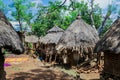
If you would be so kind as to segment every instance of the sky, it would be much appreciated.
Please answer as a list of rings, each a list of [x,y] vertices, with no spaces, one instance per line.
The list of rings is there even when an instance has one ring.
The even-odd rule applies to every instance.
[[[117,9],[120,9],[120,0],[95,0],[95,2],[94,0],[95,4],[97,4],[102,8],[103,12],[103,14],[106,14],[107,8],[109,4],[115,4],[117,8],[118,6],[119,8]],[[53,1],[55,0],[29,0],[32,2],[36,3],[36,7],[35,8],[37,8],[37,5],[40,3],[47,6],[49,2],[49,1]],[[7,5],[11,4],[13,0],[1,0]],[[11,11],[10,11],[6,14],[7,16],[12,18],[12,16],[10,14]],[[67,0],[65,4],[68,5],[70,2],[70,0]],[[116,14],[112,14],[112,15],[114,20],[116,17],[114,17]],[[85,0],[83,1],[87,2],[90,0]],[[58,0],[63,2],[65,0]],[[82,1],[80,0],[75,0],[78,1]],[[33,10],[35,13],[35,9]]]
[[[112,0],[95,0],[95,2],[97,5],[98,3],[101,8],[106,8],[108,5],[109,4],[113,3],[112,2]],[[41,3],[44,5],[48,5],[48,3],[49,1],[53,1],[54,0],[31,0],[32,2]],[[13,1],[11,0],[4,0],[2,1],[6,4],[9,4]],[[69,2],[69,0],[67,0],[66,4],[70,3]],[[120,0],[116,0],[119,1],[118,5],[119,3],[120,5]],[[89,0],[85,0],[83,1],[87,1]],[[63,1],[65,0],[60,0]],[[79,1],[81,0],[76,0]]]
[[[107,12],[107,8],[109,4],[116,4],[118,8],[119,6],[120,8],[120,0],[96,0],[94,1],[96,5],[97,3],[103,10],[103,14],[104,14],[106,10]],[[30,1],[36,3],[36,6],[40,3],[44,5],[48,5],[48,3],[49,1],[53,1],[55,0],[32,0]],[[4,3],[8,5],[13,2],[11,1],[13,0],[3,0]],[[70,0],[67,0],[65,4],[68,5]],[[90,0],[83,0],[87,2]],[[63,0],[58,0],[61,1],[65,1]],[[78,1],[82,1],[80,0],[75,0]],[[6,14],[9,15],[9,14],[10,13]]]

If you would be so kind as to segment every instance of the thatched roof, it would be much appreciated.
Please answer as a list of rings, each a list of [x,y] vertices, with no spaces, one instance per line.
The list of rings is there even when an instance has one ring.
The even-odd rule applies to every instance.
[[[56,26],[52,28],[53,29],[48,30],[48,32],[46,36],[42,37],[39,41],[40,43],[45,44],[57,44],[64,31],[64,30]]]
[[[49,33],[54,32],[52,33],[57,32],[64,32],[64,30],[56,26],[54,26],[54,27],[47,31],[47,33]]]
[[[113,24],[110,29],[106,32],[103,38],[97,43],[95,48],[95,52],[100,52],[101,51],[109,53],[116,53],[116,54],[120,53],[120,18],[118,18]]]
[[[23,47],[18,35],[17,34],[10,23],[9,23],[4,14],[0,11],[0,48],[3,48],[1,47],[5,48],[9,49],[8,48],[12,51],[17,51],[17,54],[19,52],[23,52]]]
[[[31,36],[25,36],[25,42],[32,43],[38,43],[39,38],[38,37],[34,35],[29,35]]]
[[[89,47],[94,47],[97,42],[99,39],[96,29],[95,29],[89,25],[80,18],[80,16],[77,17],[77,18],[68,28],[63,34],[61,38],[57,47],[57,50],[61,51],[66,49],[66,50],[68,49],[80,51],[82,50],[82,51],[87,49]]]

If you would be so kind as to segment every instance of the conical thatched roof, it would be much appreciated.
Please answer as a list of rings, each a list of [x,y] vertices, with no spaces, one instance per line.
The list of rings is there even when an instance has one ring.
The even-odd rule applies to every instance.
[[[39,38],[38,37],[34,35],[29,35],[31,36],[25,36],[25,42],[32,43],[38,43]]]
[[[97,44],[95,48],[95,52],[100,52],[101,51],[109,53],[116,53],[116,54],[120,53],[120,18],[118,18],[113,24],[110,29],[106,32],[104,36]]]
[[[48,32],[46,36],[42,37],[39,41],[40,43],[45,44],[57,44],[64,31],[64,30],[56,26],[52,28],[53,29],[48,30]]]
[[[80,51],[86,50],[84,51],[86,51],[87,48],[91,47],[93,48],[95,44],[99,39],[98,35],[96,30],[81,19],[79,15],[77,18],[68,28],[63,34],[61,38],[57,47],[57,50],[61,51],[67,49],[75,50]]]
[[[6,18],[4,14],[0,11],[0,48],[4,47],[5,48],[10,49],[12,51],[17,51],[17,54],[19,52],[23,52],[23,47],[18,35],[17,34],[11,25]]]
[[[54,27],[47,31],[47,33],[56,32],[63,32],[64,30],[56,26],[54,26]]]

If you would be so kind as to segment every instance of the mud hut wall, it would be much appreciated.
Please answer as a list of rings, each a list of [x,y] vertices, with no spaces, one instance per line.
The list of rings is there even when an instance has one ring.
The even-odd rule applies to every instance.
[[[104,55],[104,71],[103,72],[113,75],[118,76],[120,77],[120,61],[119,63],[120,59],[120,54],[106,53]]]

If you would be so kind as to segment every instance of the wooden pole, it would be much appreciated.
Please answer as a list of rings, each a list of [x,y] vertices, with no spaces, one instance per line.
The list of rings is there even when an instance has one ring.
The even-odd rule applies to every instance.
[[[2,54],[2,49],[0,47],[0,80],[6,80],[6,74],[4,70],[4,62],[5,60],[3,52]]]
[[[49,59],[49,63],[53,62],[52,61],[52,54],[48,55],[50,56]]]
[[[57,54],[55,54],[55,58],[54,62],[56,62],[57,56]]]

